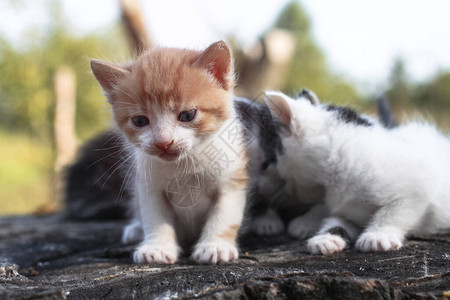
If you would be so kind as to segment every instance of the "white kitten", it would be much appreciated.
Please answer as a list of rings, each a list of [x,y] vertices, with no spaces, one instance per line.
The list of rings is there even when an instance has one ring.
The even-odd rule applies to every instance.
[[[285,183],[278,174],[276,156],[276,151],[281,151],[280,127],[274,120],[267,106],[257,102],[242,98],[236,98],[235,103],[237,110],[245,126],[246,144],[249,161],[250,189],[247,211],[249,216],[249,226],[247,229],[261,236],[268,236],[280,234],[285,231],[285,225],[284,220],[288,220],[297,217],[299,214],[308,219],[308,215],[303,216],[309,205],[302,204],[294,197],[286,193],[284,186]],[[295,230],[290,230],[291,226],[288,227],[288,233],[296,237],[304,237],[309,236],[319,229],[320,221],[316,221],[313,227],[313,218],[308,222],[304,222],[305,226],[295,228]]]
[[[325,187],[325,202],[332,216],[325,220],[317,234],[308,241],[308,250],[314,254],[329,254],[343,250],[351,240],[357,239],[356,246],[360,251],[383,251],[400,249],[405,237],[411,234],[431,234],[450,228],[450,141],[431,125],[415,122],[390,129],[385,128],[376,122],[360,115],[348,108],[314,104],[309,101],[295,101],[278,92],[268,92],[266,101],[273,115],[277,117],[283,125],[282,143],[285,151],[278,154],[278,168],[280,175],[287,181],[287,189],[295,194],[305,186],[321,185]]]

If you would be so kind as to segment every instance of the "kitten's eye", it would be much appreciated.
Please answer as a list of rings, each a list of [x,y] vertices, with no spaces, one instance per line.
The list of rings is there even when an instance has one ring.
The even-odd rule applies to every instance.
[[[140,115],[138,116],[136,116],[132,117],[132,121],[135,126],[139,127],[143,127],[149,124],[149,120],[146,116]]]
[[[182,122],[189,122],[193,120],[195,118],[197,109],[195,109],[188,111],[184,111],[179,114],[178,116],[178,120]]]

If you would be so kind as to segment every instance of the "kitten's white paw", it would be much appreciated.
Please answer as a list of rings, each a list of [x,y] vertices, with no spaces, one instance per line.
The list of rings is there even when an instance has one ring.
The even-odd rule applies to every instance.
[[[133,255],[133,261],[136,263],[154,263],[169,264],[173,264],[177,261],[178,253],[177,247],[158,246],[150,244],[143,244],[137,248]]]
[[[256,217],[253,222],[252,227],[253,232],[260,236],[271,236],[280,234],[284,232],[285,228],[284,229],[284,224],[279,218],[279,217],[271,215],[264,215],[262,216]]]
[[[130,244],[139,242],[143,240],[143,230],[142,226],[140,222],[132,222],[124,228],[122,236],[122,243],[126,244]]]
[[[308,249],[311,254],[316,254],[329,255],[334,253],[343,251],[346,246],[346,241],[342,237],[327,233],[325,234],[316,235],[308,240],[307,245]]]
[[[305,239],[312,236],[313,235],[318,231],[320,224],[321,223],[315,220],[314,221],[307,219],[302,216],[301,216],[294,219],[289,223],[287,231],[290,236],[299,239]]]
[[[198,243],[195,247],[191,258],[198,263],[205,264],[215,264],[221,262],[226,262],[234,260],[238,258],[238,251],[235,245],[228,242],[222,241],[217,242],[204,242]]]
[[[362,234],[358,239],[356,243],[356,248],[364,252],[383,251],[397,250],[402,247],[403,242],[403,236],[396,233],[390,232],[384,232],[370,231]]]

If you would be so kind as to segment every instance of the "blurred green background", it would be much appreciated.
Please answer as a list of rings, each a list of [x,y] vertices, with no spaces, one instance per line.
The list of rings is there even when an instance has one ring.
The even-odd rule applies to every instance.
[[[44,212],[55,209],[54,184],[55,179],[54,170],[55,151],[54,130],[54,110],[55,106],[54,77],[56,70],[62,66],[69,66],[74,70],[76,77],[76,134],[80,144],[110,125],[109,109],[98,85],[90,73],[88,57],[99,58],[107,60],[120,61],[132,57],[120,19],[113,24],[94,34],[73,35],[58,1],[47,1],[44,8],[52,16],[45,30],[30,29],[29,39],[33,42],[24,47],[18,47],[0,35],[0,215]],[[317,44],[311,30],[311,19],[299,1],[293,1],[283,8],[274,24],[268,24],[266,29],[281,28],[291,32],[295,42],[294,56],[288,65],[286,78],[279,89],[291,95],[304,87],[311,89],[324,101],[355,106],[366,112],[374,112],[375,98],[384,93],[392,106],[398,120],[417,110],[433,117],[439,127],[447,133],[450,128],[450,71],[442,70],[423,82],[410,81],[408,75],[408,62],[400,57],[392,62],[391,70],[385,70],[389,77],[389,87],[375,94],[361,94],[354,83],[337,74],[329,67],[325,54]],[[237,53],[241,46],[232,34],[227,37]],[[18,10],[22,4],[27,1],[19,1]],[[17,1],[9,1],[13,6]]]

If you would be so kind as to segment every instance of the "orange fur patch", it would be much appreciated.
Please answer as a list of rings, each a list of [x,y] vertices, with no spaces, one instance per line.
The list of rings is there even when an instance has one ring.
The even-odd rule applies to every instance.
[[[236,170],[231,179],[231,188],[238,190],[241,190],[246,188],[249,179],[247,166],[244,164],[237,170]]]
[[[112,105],[115,119],[119,127],[132,139],[137,131],[129,124],[132,113],[140,112],[145,115],[154,112],[172,114],[176,117],[180,111],[196,108],[198,114],[193,122],[182,126],[192,126],[196,132],[200,136],[217,131],[220,127],[230,116],[232,108],[232,92],[223,88],[206,69],[194,67],[191,65],[203,52],[183,49],[167,48],[156,48],[146,52],[136,61],[127,68],[132,71],[118,81],[114,89],[108,93],[108,98]]]
[[[241,142],[241,164],[239,168],[232,174],[231,179],[231,188],[237,190],[239,190],[246,189],[249,178],[248,165],[248,158],[246,148],[244,145],[244,142]]]
[[[237,236],[238,232],[240,226],[237,224],[233,224],[235,225],[232,225],[222,233],[219,236],[220,238],[233,242],[235,241]]]

